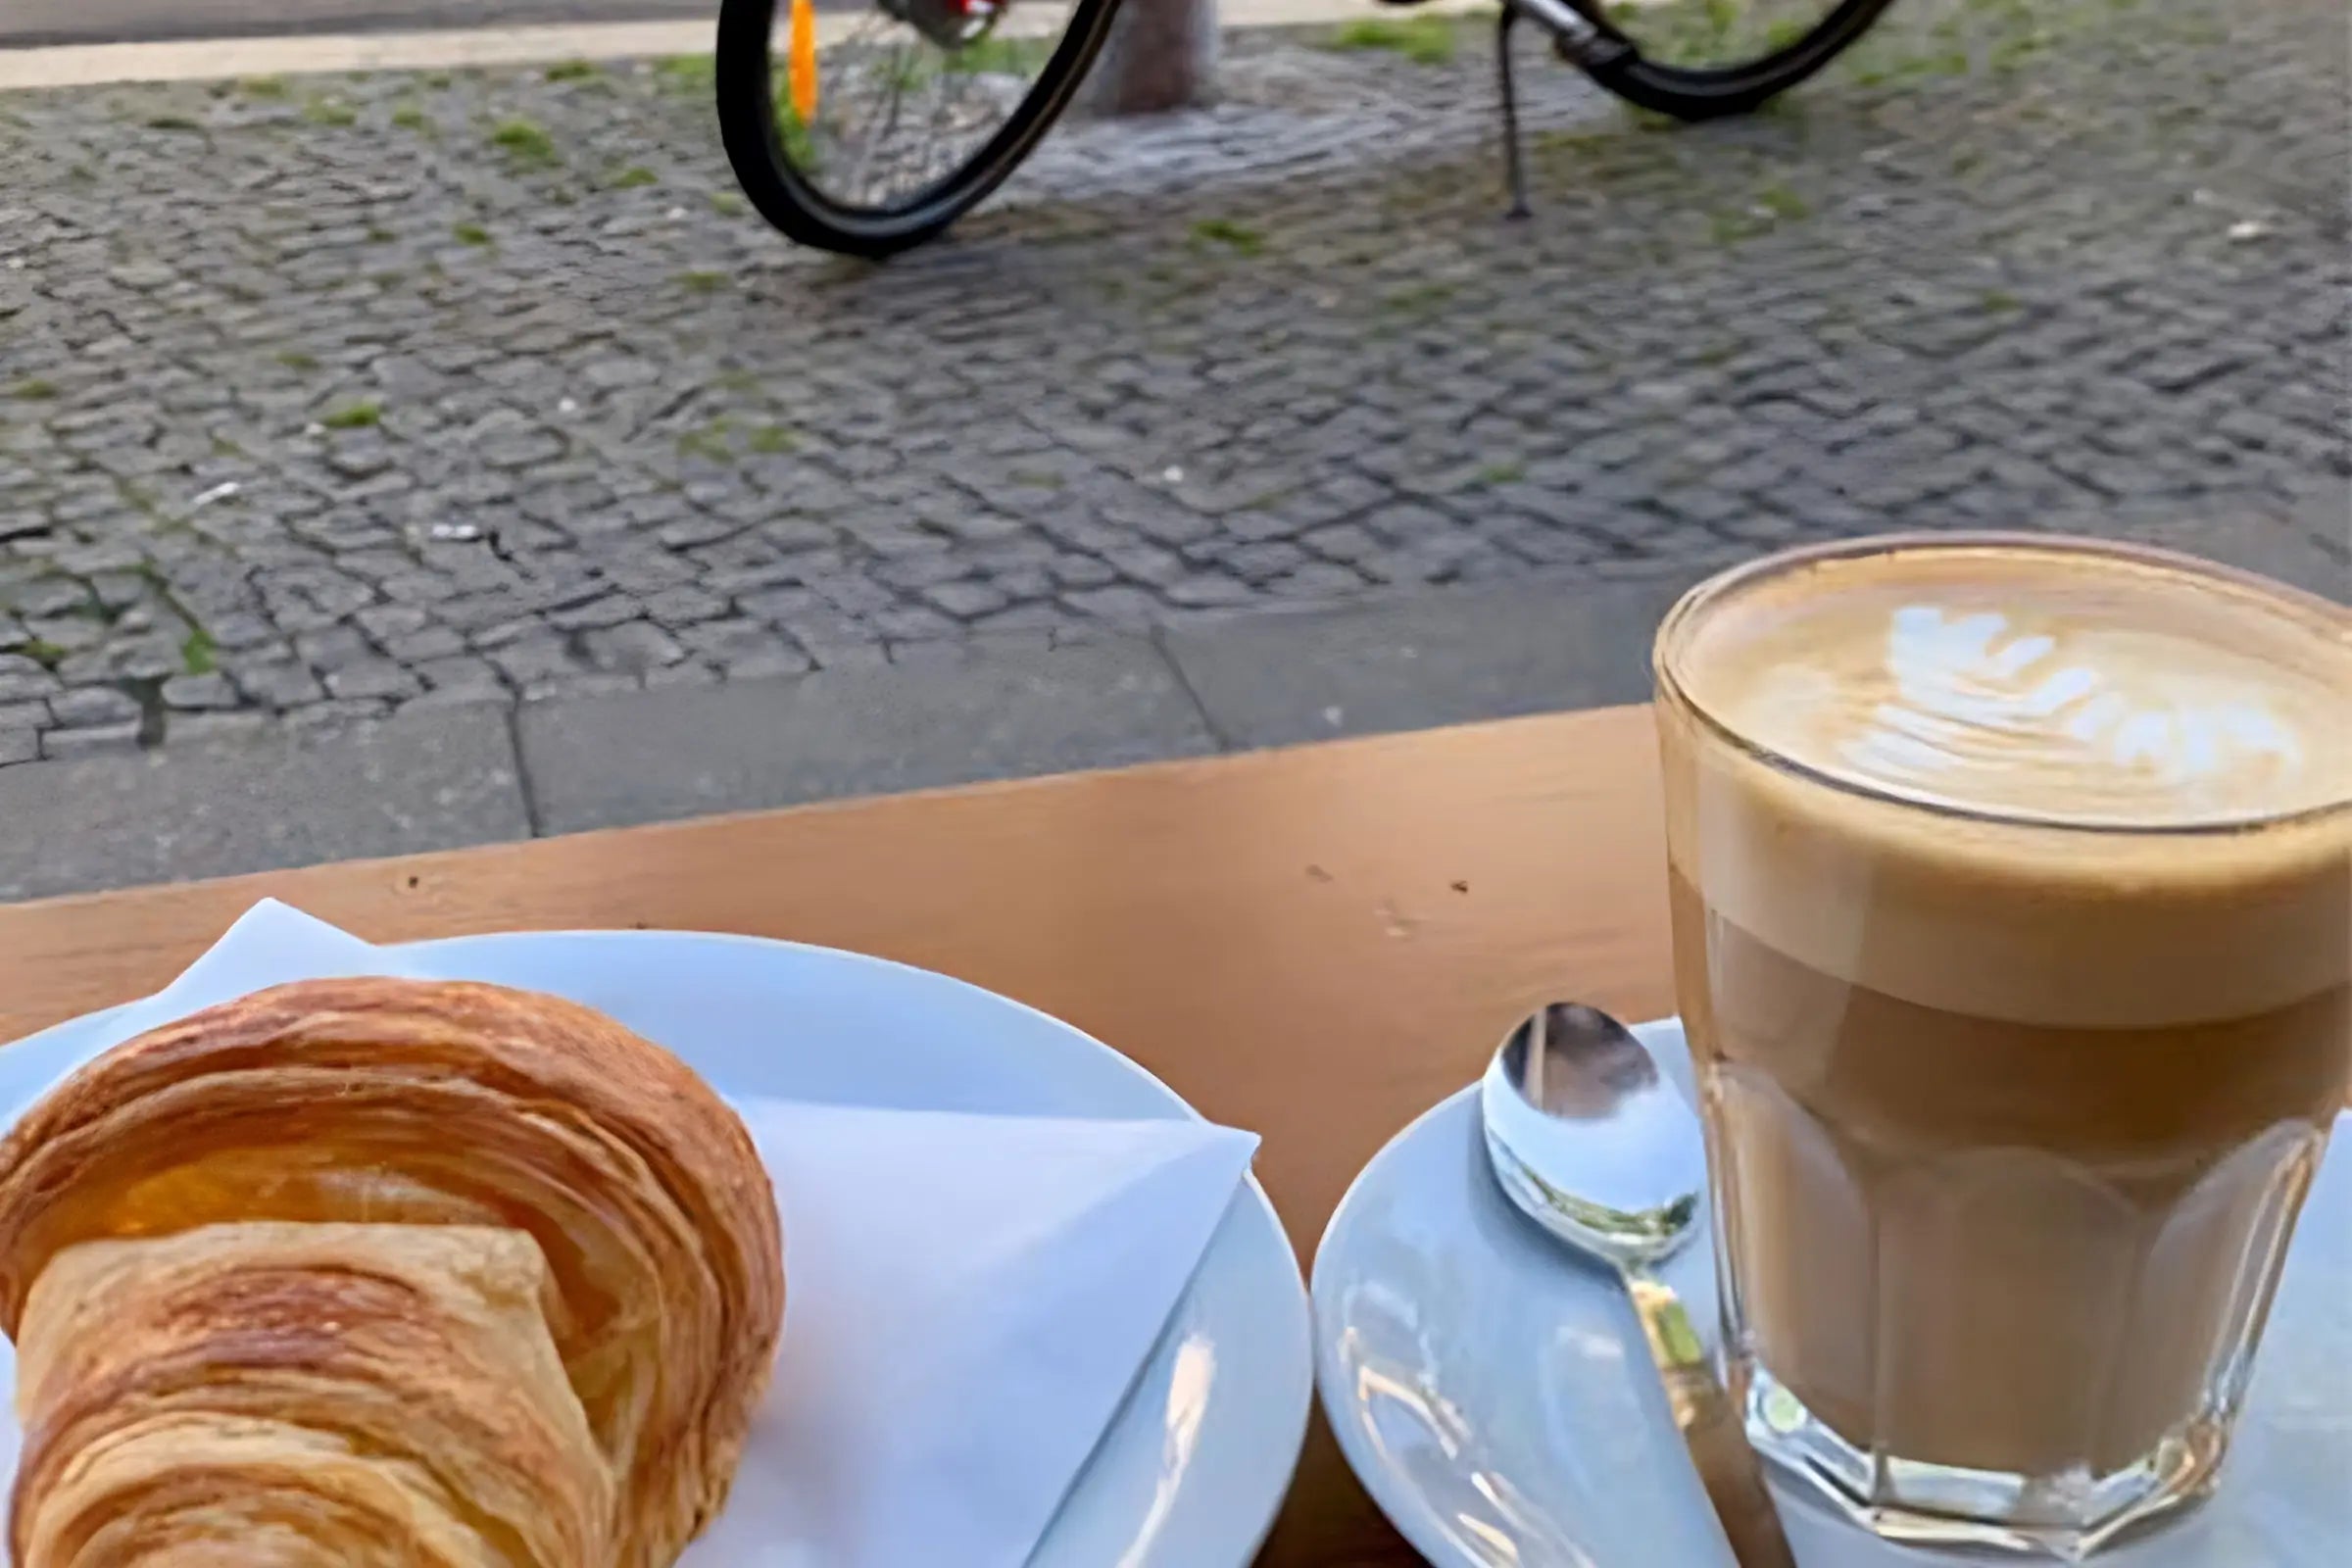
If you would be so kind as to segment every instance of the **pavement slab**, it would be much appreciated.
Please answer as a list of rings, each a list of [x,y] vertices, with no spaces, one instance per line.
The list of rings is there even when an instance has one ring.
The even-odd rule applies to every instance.
[[[0,902],[503,841],[529,836],[530,824],[507,715],[496,708],[414,711],[383,722],[331,729],[231,723],[160,753],[125,744],[72,753],[65,759],[0,771]]]
[[[1174,671],[1149,640],[1123,638],[1052,650],[1041,638],[967,643],[920,664],[821,670],[797,678],[680,690],[663,688],[568,699],[521,709],[517,729],[541,831],[555,833],[1058,771],[1110,766],[1212,752],[1215,740]]]
[[[1220,740],[1237,748],[1262,747],[1648,700],[1650,640],[1661,617],[1707,567],[1695,564],[1562,586],[1543,583],[1411,596],[1331,612],[1242,616],[1166,631],[1163,643]]]

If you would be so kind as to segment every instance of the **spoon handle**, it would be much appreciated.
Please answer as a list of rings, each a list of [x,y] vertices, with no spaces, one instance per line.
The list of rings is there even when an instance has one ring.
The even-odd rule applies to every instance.
[[[1668,1286],[1641,1272],[1628,1270],[1626,1281],[1676,1419],[1740,1568],[1795,1568],[1794,1560],[1763,1476],[1761,1464],[1680,1299]]]

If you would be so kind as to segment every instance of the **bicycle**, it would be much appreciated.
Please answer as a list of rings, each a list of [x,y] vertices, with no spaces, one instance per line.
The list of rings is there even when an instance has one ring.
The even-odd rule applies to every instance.
[[[1016,168],[1067,107],[1105,39],[1122,0],[723,0],[716,49],[716,97],[725,149],[747,197],[770,223],[798,242],[847,254],[879,259],[934,237],[993,191]],[[1501,0],[1496,25],[1499,92],[1511,215],[1526,216],[1527,203],[1510,38],[1523,20],[1547,32],[1557,55],[1634,105],[1689,122],[1746,112],[1810,76],[1868,30],[1892,0]]]

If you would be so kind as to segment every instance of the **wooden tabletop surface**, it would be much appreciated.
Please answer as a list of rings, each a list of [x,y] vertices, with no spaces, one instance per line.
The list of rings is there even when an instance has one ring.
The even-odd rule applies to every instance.
[[[1209,1117],[1262,1134],[1258,1169],[1304,1261],[1351,1177],[1408,1119],[1474,1078],[1497,1037],[1535,1002],[1572,996],[1637,1018],[1672,1010],[1655,760],[1647,712],[1628,708],[1139,768],[628,830],[0,907],[0,1040],[158,989],[266,894],[378,942],[500,929],[636,926],[744,932],[858,949],[948,972],[1061,1015],[1152,1069]],[[1354,1484],[1318,1418],[1294,1491],[1261,1564],[1299,1568],[1416,1562]]]

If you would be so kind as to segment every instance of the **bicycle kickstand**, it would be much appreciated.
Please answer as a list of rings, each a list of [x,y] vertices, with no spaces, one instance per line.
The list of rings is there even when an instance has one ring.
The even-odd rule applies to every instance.
[[[1496,48],[1509,202],[1505,218],[1522,220],[1529,217],[1516,100],[1511,46],[1512,32],[1522,13],[1514,0],[1502,0],[1497,21]]]

